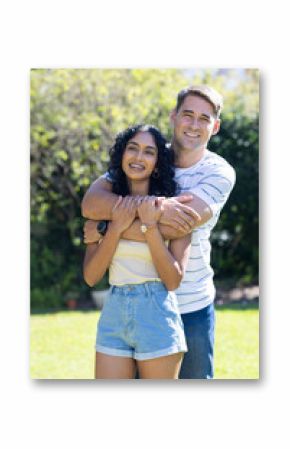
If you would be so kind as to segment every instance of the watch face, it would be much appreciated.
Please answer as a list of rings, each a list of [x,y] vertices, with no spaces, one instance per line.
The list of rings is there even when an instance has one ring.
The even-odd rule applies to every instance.
[[[106,232],[107,228],[107,222],[105,221],[100,221],[97,225],[97,230],[100,234],[104,236]]]

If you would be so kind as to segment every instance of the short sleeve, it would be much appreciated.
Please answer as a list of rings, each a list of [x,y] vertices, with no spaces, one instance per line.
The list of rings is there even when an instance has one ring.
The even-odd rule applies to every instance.
[[[101,179],[103,179],[111,183],[112,183],[112,179],[108,171],[104,173],[101,177]]]
[[[214,215],[220,212],[222,208],[225,204],[235,184],[236,178],[235,170],[229,165],[223,167],[213,168],[212,172],[207,172],[207,174],[199,180],[199,181],[190,191],[195,195],[202,199],[211,209]]]

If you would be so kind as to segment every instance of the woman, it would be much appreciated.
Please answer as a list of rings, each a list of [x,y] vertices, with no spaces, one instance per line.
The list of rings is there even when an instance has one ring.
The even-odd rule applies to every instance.
[[[166,141],[157,129],[150,125],[138,125],[127,129],[118,135],[110,153],[109,177],[112,183],[112,191],[120,195],[112,212],[112,219],[102,240],[87,246],[84,264],[84,278],[90,286],[95,285],[103,276],[109,266],[110,295],[104,306],[98,325],[95,378],[134,378],[137,366],[140,377],[149,379],[160,378],[177,379],[183,355],[187,349],[176,297],[172,291],[180,284],[188,258],[190,242],[190,235],[168,243],[164,242],[158,228],[158,221],[162,212],[162,204],[154,196],[172,196],[176,194],[177,186],[174,180],[173,154],[166,146]],[[137,213],[141,221],[146,243],[121,240],[121,235],[134,221]]]

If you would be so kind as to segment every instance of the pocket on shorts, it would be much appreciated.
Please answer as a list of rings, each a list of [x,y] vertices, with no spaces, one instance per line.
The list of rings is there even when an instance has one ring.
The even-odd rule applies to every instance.
[[[178,313],[178,308],[177,299],[175,293],[166,291],[162,292],[159,292],[151,295],[152,300],[155,305],[155,306],[163,315],[168,316],[176,316]]]

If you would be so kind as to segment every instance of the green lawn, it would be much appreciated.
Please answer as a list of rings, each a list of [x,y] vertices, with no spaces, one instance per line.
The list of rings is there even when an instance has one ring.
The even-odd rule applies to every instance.
[[[242,308],[236,305],[225,307],[217,307],[216,322],[215,364],[215,379],[259,379],[259,311],[256,305],[246,308]]]
[[[92,379],[94,366],[94,348],[96,325],[100,312],[76,312],[61,312],[31,316],[30,357],[30,369],[31,377],[35,379]],[[257,307],[242,309],[236,306],[232,308],[217,307],[217,321],[215,353],[215,379],[257,379],[259,375],[259,313]]]

